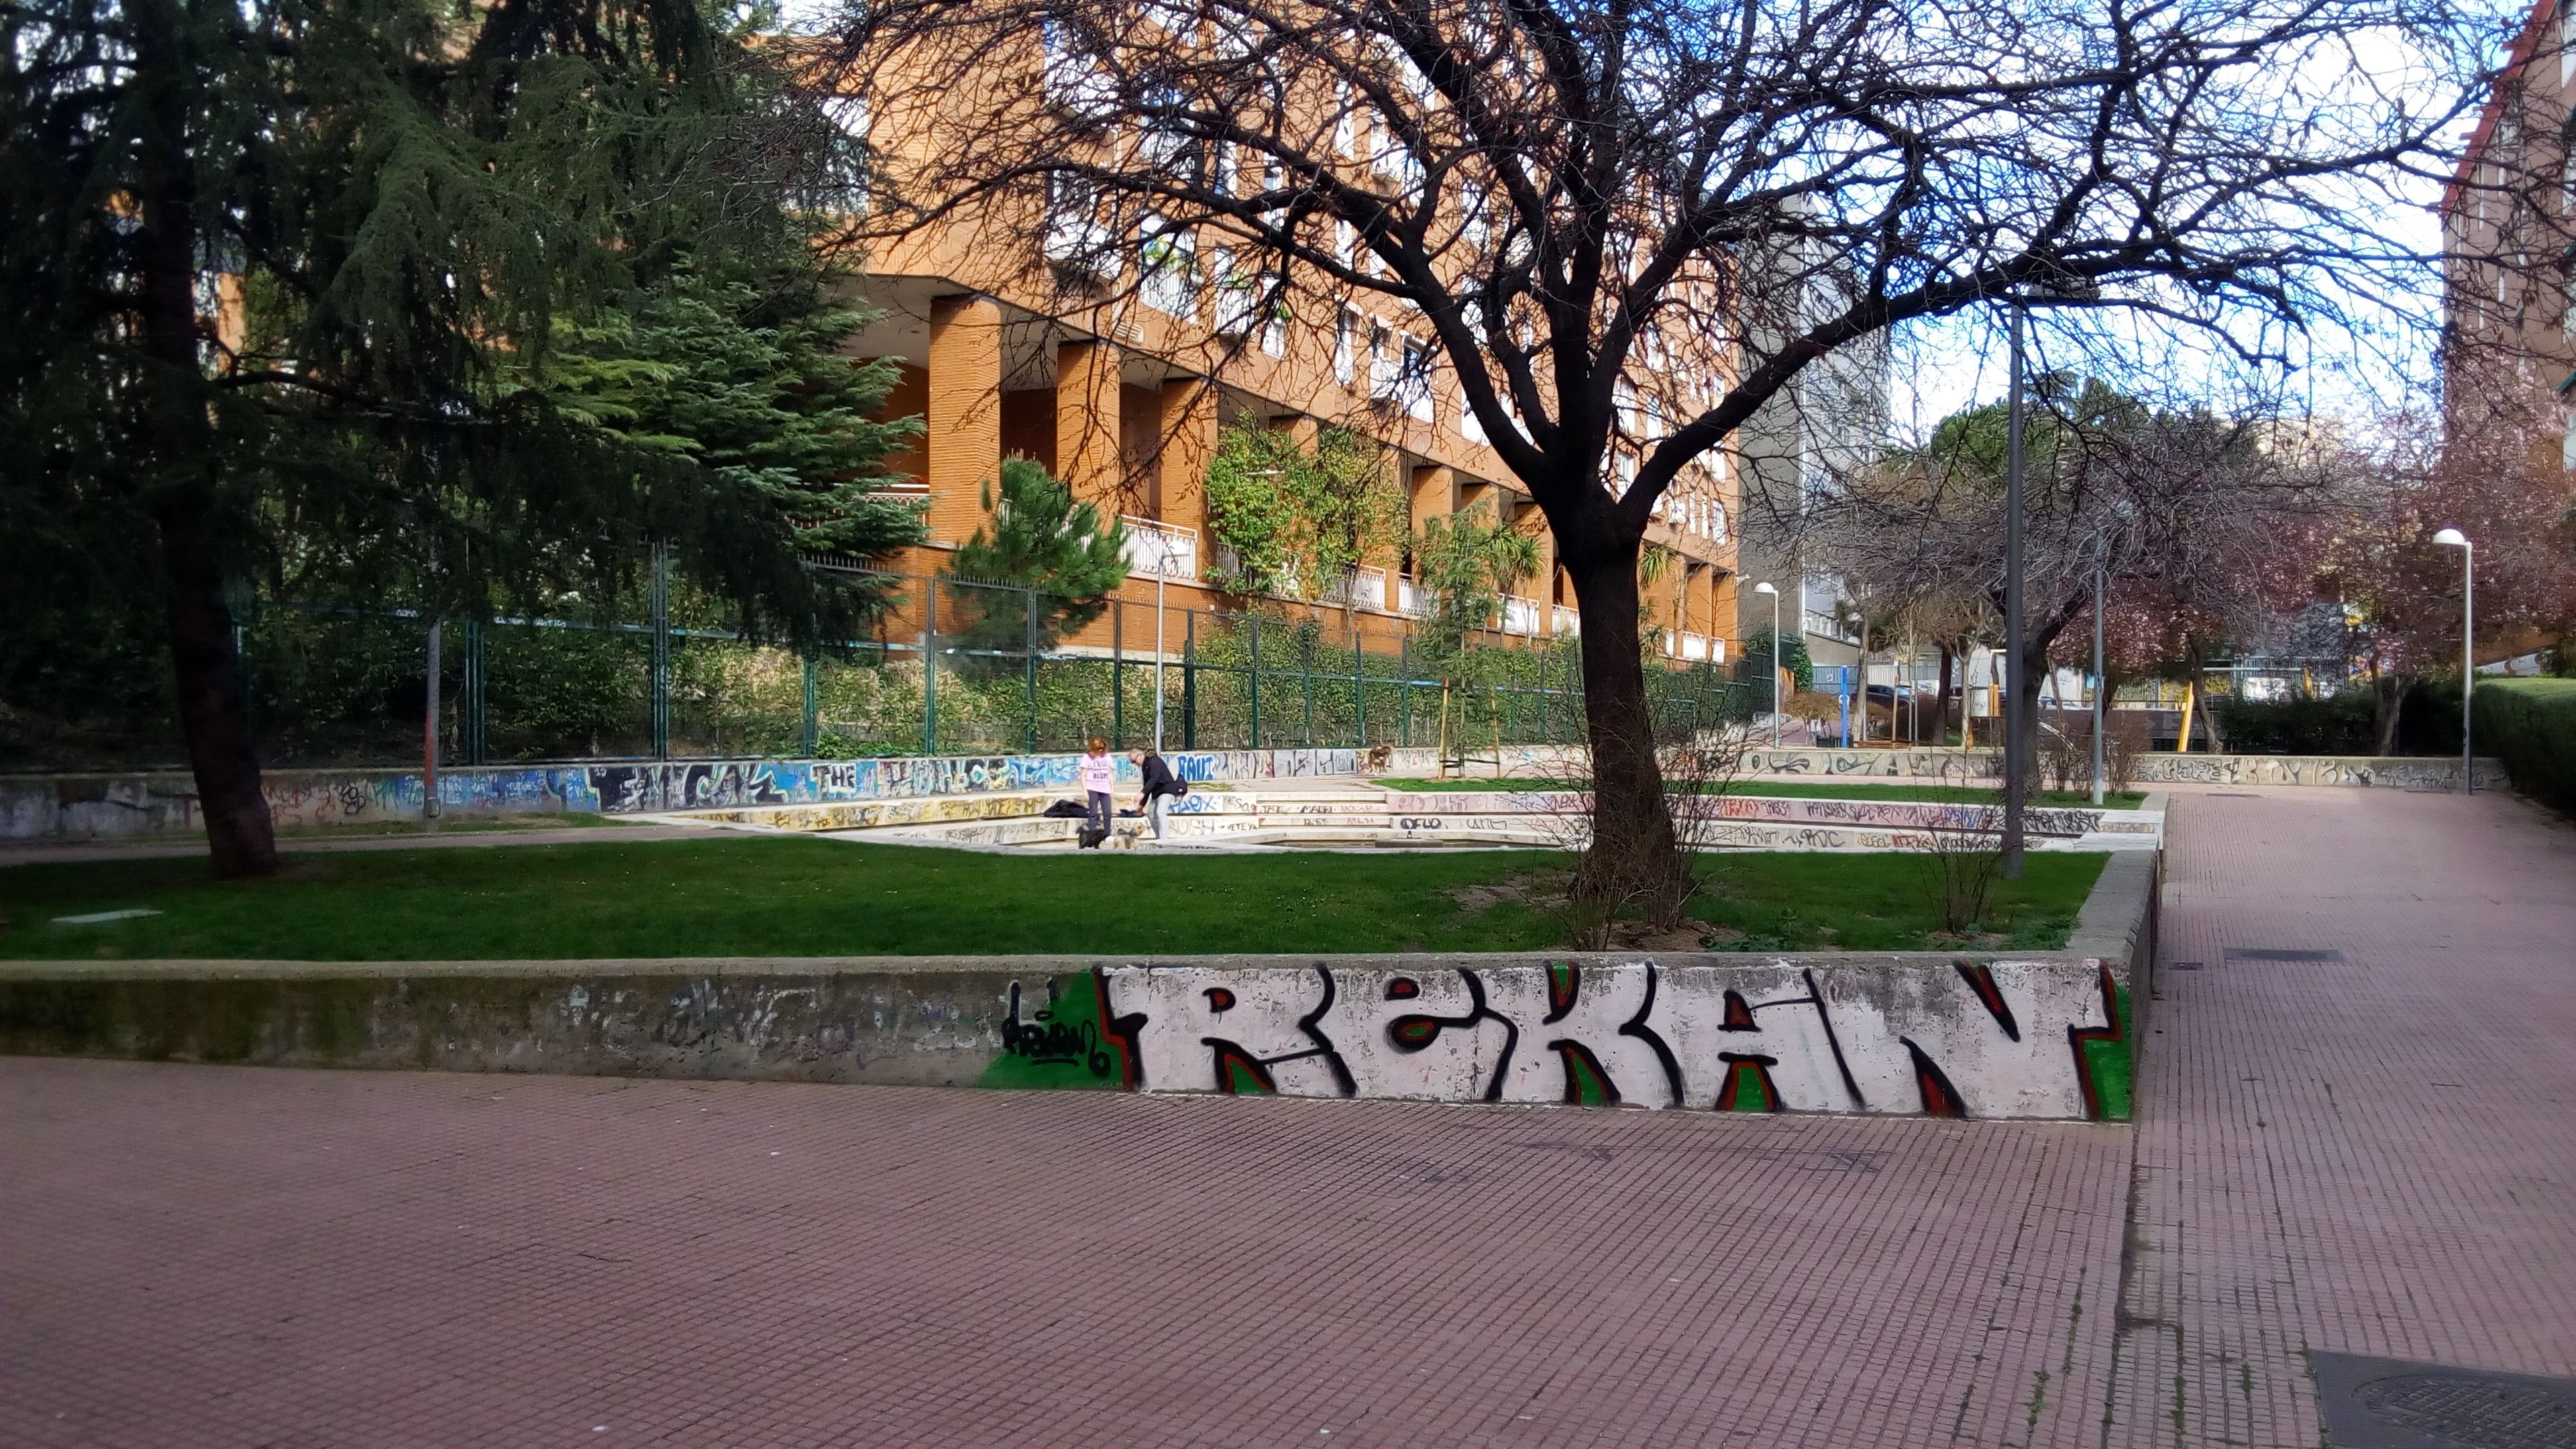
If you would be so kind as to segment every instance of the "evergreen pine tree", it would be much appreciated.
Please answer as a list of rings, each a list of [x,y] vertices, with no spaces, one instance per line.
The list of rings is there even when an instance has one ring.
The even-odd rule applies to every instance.
[[[805,265],[803,221],[781,202],[844,170],[850,143],[721,12],[671,0],[221,0],[19,0],[0,12],[0,289],[13,322],[0,341],[0,561],[56,587],[140,593],[165,621],[180,719],[218,873],[267,874],[277,865],[235,642],[238,599],[287,570],[338,577],[355,596],[448,612],[572,586],[599,600],[631,582],[646,544],[663,539],[696,583],[737,607],[748,631],[807,643],[854,635],[874,600],[803,567],[798,552],[896,540],[901,522],[855,496],[891,439],[859,421],[883,374],[833,372],[828,340],[847,317],[806,283],[767,285]],[[711,385],[757,404],[737,419],[692,392]],[[728,337],[725,315],[768,338]]]

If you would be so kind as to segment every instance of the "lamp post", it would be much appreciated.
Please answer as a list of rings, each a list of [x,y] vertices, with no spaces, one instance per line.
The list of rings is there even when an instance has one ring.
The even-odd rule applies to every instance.
[[[1771,712],[1773,724],[1773,746],[1775,751],[1781,746],[1781,673],[1783,650],[1781,636],[1780,603],[1779,591],[1771,582],[1758,582],[1754,589],[1757,595],[1769,595],[1772,601],[1773,621],[1770,656],[1773,690],[1773,708]]]
[[[2473,626],[2474,550],[2472,542],[2457,528],[2443,528],[2432,539],[2437,546],[2460,548],[2463,552],[2463,688],[2462,709],[2463,743],[2461,788],[2464,794],[2473,792],[2472,770],[2471,709],[2474,681]]]
[[[2107,536],[2098,535],[2094,576],[2092,662],[2093,686],[2091,737],[2091,803],[2098,808],[2105,802],[2105,704],[2104,615],[2106,588]]]
[[[2025,796],[2022,761],[2031,722],[2022,718],[2023,646],[2023,616],[2024,340],[2025,308],[2015,300],[2009,318],[2008,445],[2005,501],[2006,541],[2004,759],[2005,782],[2001,872],[2005,879],[2020,879],[2023,874]]]
[[[1157,598],[1155,641],[1156,647],[1154,751],[1158,756],[1163,752],[1165,720],[1165,588],[1172,557],[1171,538],[1158,532],[1158,560],[1156,568]]]

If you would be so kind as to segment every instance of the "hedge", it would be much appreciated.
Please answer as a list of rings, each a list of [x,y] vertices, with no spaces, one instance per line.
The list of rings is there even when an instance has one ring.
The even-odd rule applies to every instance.
[[[2576,815],[2576,678],[2481,679],[2474,697],[2474,724],[2479,751],[2501,757],[2519,791]]]

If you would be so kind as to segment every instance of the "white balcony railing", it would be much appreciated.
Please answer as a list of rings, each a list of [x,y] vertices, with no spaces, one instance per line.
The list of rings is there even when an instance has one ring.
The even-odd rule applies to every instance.
[[[1131,574],[1176,579],[1196,579],[1199,575],[1197,532],[1144,519],[1121,516],[1125,537],[1123,555]]]
[[[1318,590],[1317,602],[1336,607],[1352,607],[1375,610],[1384,609],[1386,571],[1378,567],[1361,567]]]
[[[1508,634],[1535,635],[1540,629],[1540,610],[1536,601],[1507,595],[1502,602],[1502,616],[1503,632]]]
[[[1710,637],[1700,634],[1685,632],[1680,634],[1680,657],[1686,660],[1695,661],[1707,660],[1710,656]]]
[[[1562,635],[1573,635],[1580,633],[1580,616],[1578,608],[1561,605],[1553,605],[1552,610],[1554,633]]]
[[[1405,617],[1418,619],[1426,616],[1430,608],[1430,595],[1411,578],[1399,578],[1399,612]]]

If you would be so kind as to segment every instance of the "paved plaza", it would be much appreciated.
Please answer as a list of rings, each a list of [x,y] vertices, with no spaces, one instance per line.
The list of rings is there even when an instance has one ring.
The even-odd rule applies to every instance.
[[[2305,1348],[2564,1375],[2576,1370],[2576,837],[2518,801],[2368,789],[2176,791],[2162,949],[2134,1127],[280,1070],[0,1059],[0,1443],[35,1445],[1963,1445],[2318,1445]]]

